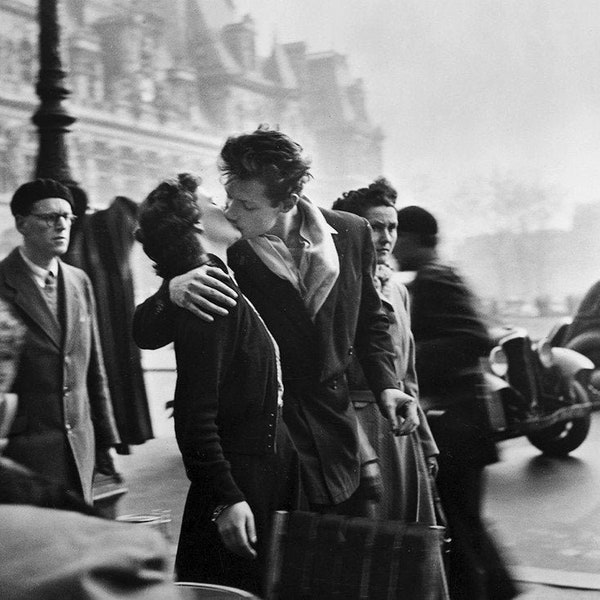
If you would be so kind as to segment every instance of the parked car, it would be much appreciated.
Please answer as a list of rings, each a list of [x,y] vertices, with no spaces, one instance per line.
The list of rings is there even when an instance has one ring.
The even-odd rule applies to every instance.
[[[565,456],[583,443],[589,431],[592,410],[600,408],[600,397],[593,384],[594,365],[590,359],[573,349],[555,346],[554,331],[546,338],[537,342],[532,340],[524,329],[503,327],[493,331],[495,345],[486,364],[485,384],[482,388],[492,428],[497,441],[525,435],[533,445],[549,456]]]

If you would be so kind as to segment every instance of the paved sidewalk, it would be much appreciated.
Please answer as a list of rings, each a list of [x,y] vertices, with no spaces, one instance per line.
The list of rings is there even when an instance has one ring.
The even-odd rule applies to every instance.
[[[188,484],[175,440],[167,424],[162,430],[162,436],[133,448],[133,454],[119,457],[121,469],[128,485],[129,491],[119,503],[118,511],[120,515],[169,510],[171,515],[170,532],[173,556],[175,551]],[[521,582],[523,593],[518,597],[523,600],[600,600],[600,591],[561,587],[557,585],[550,586],[538,583]]]

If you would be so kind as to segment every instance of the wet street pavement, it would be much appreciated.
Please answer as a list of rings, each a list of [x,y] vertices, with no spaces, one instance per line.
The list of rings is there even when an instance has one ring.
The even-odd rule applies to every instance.
[[[488,484],[485,511],[487,520],[502,546],[516,579],[521,582],[523,600],[600,600],[600,414],[596,414],[587,440],[567,459],[547,459],[524,438],[501,442],[502,461],[488,468]],[[118,457],[130,491],[119,503],[119,514],[140,513],[169,510],[172,518],[170,530],[174,552],[188,485],[172,430],[172,422],[160,408],[169,397],[164,395],[159,402],[153,402],[156,439],[133,448],[133,455]],[[152,389],[165,388],[161,385]]]
[[[546,583],[555,583],[575,588],[593,588],[587,597],[600,599],[600,415],[595,413],[588,437],[583,444],[565,459],[545,458],[524,437],[501,443],[502,461],[488,469],[488,489],[486,507],[486,516],[506,551],[510,563],[515,565],[514,572],[520,580]]]

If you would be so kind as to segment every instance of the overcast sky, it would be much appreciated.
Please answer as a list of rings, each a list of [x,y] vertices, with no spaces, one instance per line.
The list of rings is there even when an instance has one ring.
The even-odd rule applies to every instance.
[[[402,200],[436,205],[467,180],[499,173],[559,190],[568,205],[600,200],[600,2],[596,0],[235,0],[241,14],[249,13],[255,18],[263,53],[275,35],[280,42],[306,40],[310,51],[333,49],[347,54],[352,74],[364,79],[368,92],[368,104],[373,122],[381,125],[385,134],[385,173],[399,189]]]

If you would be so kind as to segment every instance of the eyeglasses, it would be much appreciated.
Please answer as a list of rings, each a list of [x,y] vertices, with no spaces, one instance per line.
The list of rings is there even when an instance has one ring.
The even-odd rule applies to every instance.
[[[58,224],[60,219],[64,219],[67,225],[72,225],[77,218],[75,215],[68,213],[48,212],[50,213],[30,213],[30,216],[32,216],[43,222],[48,227],[54,227]]]

